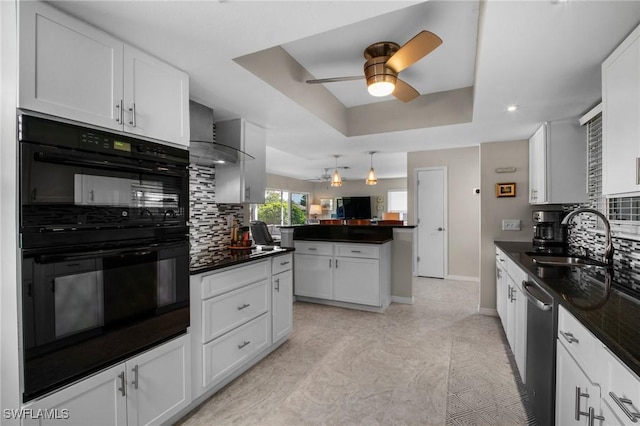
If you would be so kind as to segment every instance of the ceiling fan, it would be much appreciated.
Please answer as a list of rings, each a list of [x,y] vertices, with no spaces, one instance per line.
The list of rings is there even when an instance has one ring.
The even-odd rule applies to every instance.
[[[403,102],[409,102],[421,94],[409,84],[397,77],[400,72],[421,59],[442,44],[442,40],[435,33],[423,30],[402,46],[394,42],[385,41],[372,44],[365,49],[364,54],[366,61],[364,65],[364,76],[339,77],[307,80],[306,83],[312,84],[325,83],[366,79],[369,93],[374,96],[386,96],[391,94]]]
[[[308,181],[325,182],[329,182],[332,176],[333,175],[329,174],[329,170],[334,169],[334,167],[330,167],[332,168],[323,168],[324,172],[320,176],[304,180]],[[347,170],[351,167],[347,166],[339,166],[336,168],[341,169]]]

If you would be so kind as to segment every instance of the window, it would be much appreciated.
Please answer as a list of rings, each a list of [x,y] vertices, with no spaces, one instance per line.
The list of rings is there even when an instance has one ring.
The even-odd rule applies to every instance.
[[[251,210],[251,219],[265,222],[271,230],[277,226],[304,224],[307,218],[307,202],[310,194],[306,193],[292,192],[281,190],[267,189],[265,192],[265,204],[252,204],[250,208]]]
[[[387,212],[407,213],[407,190],[402,190],[389,190],[387,193]]]

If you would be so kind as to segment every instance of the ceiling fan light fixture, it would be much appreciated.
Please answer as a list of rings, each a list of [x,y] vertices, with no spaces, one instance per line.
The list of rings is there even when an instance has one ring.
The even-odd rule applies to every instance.
[[[378,97],[382,97],[387,96],[392,94],[395,89],[395,84],[387,81],[382,81],[378,82],[374,82],[368,86],[368,92],[373,96]]]

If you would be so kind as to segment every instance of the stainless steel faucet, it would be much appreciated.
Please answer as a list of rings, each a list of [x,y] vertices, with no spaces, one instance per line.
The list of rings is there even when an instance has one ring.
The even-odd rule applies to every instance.
[[[614,251],[611,234],[610,224],[608,220],[605,215],[598,211],[594,209],[590,208],[579,208],[572,211],[567,214],[562,221],[562,225],[567,225],[572,218],[576,215],[580,213],[589,213],[593,214],[601,219],[605,227],[605,232],[606,242],[604,254],[603,259],[603,263],[609,265],[613,265],[613,255]]]

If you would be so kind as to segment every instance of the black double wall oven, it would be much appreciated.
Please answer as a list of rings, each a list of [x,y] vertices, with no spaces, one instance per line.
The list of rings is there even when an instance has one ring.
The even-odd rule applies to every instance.
[[[22,268],[23,401],[27,401],[63,386],[185,332],[189,324],[188,152],[181,149],[23,114],[18,117],[20,161],[20,221]]]

